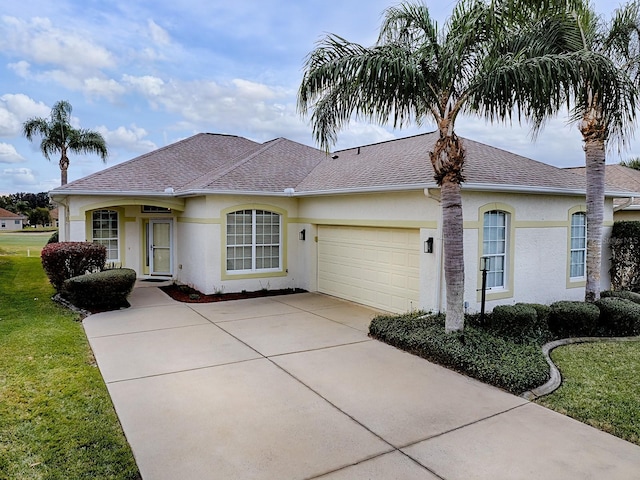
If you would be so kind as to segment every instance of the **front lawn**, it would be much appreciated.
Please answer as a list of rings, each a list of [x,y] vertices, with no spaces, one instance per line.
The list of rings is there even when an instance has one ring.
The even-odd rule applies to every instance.
[[[39,250],[47,240],[42,236],[38,245],[14,245],[7,241],[1,246],[0,269],[0,479],[138,479],[139,474],[131,452],[122,431],[100,373],[95,364],[83,330],[76,315],[49,300],[54,292],[45,275],[38,257],[6,255],[7,251],[24,252],[32,247]]]
[[[561,371],[563,380],[561,387],[553,393],[538,400],[540,404],[631,442],[640,445],[640,341],[635,342],[616,342],[576,344],[560,347],[552,351],[551,357]]]

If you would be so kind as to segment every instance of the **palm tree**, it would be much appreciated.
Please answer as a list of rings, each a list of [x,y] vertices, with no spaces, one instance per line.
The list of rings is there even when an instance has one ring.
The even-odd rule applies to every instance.
[[[640,170],[640,158],[638,157],[634,157],[636,158],[632,158],[625,160],[620,161],[620,165],[629,168],[636,170]]]
[[[334,35],[327,35],[307,57],[305,71],[298,95],[298,108],[305,115],[313,108],[311,119],[315,140],[327,151],[336,140],[338,131],[355,115],[383,124],[391,120],[394,127],[401,127],[411,122],[420,125],[430,120],[437,125],[439,136],[429,156],[441,194],[445,278],[447,294],[445,330],[449,332],[460,331],[464,329],[464,270],[461,184],[464,180],[465,148],[455,132],[455,121],[460,113],[481,112],[490,120],[508,119],[516,111],[540,125],[563,104],[566,94],[582,72],[598,74],[599,61],[581,60],[581,71],[575,70],[580,54],[564,55],[568,49],[577,50],[575,39],[563,18],[566,9],[546,10],[546,15],[533,18],[521,14],[529,2],[461,0],[441,30],[431,17],[427,5],[407,3],[386,9],[378,41],[373,47],[367,48]]]
[[[616,69],[617,83],[621,91],[622,101],[602,94],[588,77],[583,77],[575,92],[573,117],[580,122],[579,128],[583,138],[585,154],[587,185],[586,203],[587,207],[587,248],[585,301],[592,302],[600,299],[600,282],[602,242],[602,227],[604,214],[605,166],[607,146],[610,141],[617,142],[619,146],[624,146],[634,127],[636,90],[638,82],[640,59],[640,4],[634,0],[616,9],[610,22],[605,22],[589,8],[585,8],[576,15],[576,21],[582,33],[582,48],[586,51],[599,53],[611,59]]]
[[[68,101],[58,101],[53,106],[49,119],[35,117],[27,120],[23,125],[23,135],[32,142],[34,136],[38,135],[42,137],[40,148],[46,159],[50,160],[51,155],[60,153],[59,165],[61,173],[61,185],[67,185],[67,172],[69,164],[68,152],[80,154],[89,153],[94,153],[100,156],[103,162],[107,161],[108,151],[105,140],[99,132],[83,129],[76,129],[70,125],[72,106]]]

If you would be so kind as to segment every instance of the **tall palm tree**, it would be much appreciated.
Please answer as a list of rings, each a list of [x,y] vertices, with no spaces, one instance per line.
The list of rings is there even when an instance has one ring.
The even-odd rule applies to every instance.
[[[304,115],[313,110],[311,121],[316,141],[327,151],[336,140],[338,131],[355,115],[383,124],[391,121],[394,127],[401,127],[411,122],[420,125],[430,120],[436,124],[439,134],[433,149],[428,153],[441,193],[444,263],[447,297],[445,329],[449,332],[464,330],[464,268],[461,184],[464,180],[465,147],[455,132],[455,123],[459,114],[480,111],[492,120],[510,118],[513,111],[535,120],[535,125],[541,125],[546,117],[558,109],[581,72],[597,71],[598,62],[585,61],[580,73],[575,68],[579,55],[564,55],[575,41],[566,22],[552,20],[551,10],[534,22],[521,13],[528,2],[504,1],[461,0],[441,30],[431,17],[427,6],[420,3],[404,3],[386,10],[377,43],[370,49],[329,34],[307,57],[303,79],[298,94],[298,108]],[[560,14],[565,15],[565,9],[557,9]]]
[[[587,51],[599,53],[611,59],[616,68],[623,101],[612,102],[596,89],[589,78],[583,78],[576,90],[574,116],[578,121],[584,144],[587,182],[587,244],[585,300],[591,302],[600,299],[600,282],[602,242],[602,228],[604,215],[605,165],[608,142],[613,141],[624,147],[634,126],[636,89],[638,84],[640,60],[640,4],[636,1],[632,1],[616,9],[610,22],[605,22],[589,8],[584,9],[576,14],[576,20],[582,33],[582,48]]]
[[[72,106],[68,101],[58,101],[53,106],[49,119],[35,117],[27,120],[23,125],[23,134],[30,142],[37,135],[42,137],[40,144],[41,151],[48,161],[52,155],[60,153],[59,165],[61,173],[61,185],[67,185],[67,172],[69,165],[68,152],[79,154],[92,153],[99,155],[103,162],[107,161],[108,151],[106,143],[102,135],[98,132],[85,129],[76,129],[70,125]]]

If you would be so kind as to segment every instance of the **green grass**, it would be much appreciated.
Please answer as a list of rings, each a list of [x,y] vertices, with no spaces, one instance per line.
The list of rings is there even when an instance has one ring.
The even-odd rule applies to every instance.
[[[115,413],[103,381],[94,361],[84,333],[76,315],[50,301],[53,291],[45,276],[38,257],[0,255],[0,479],[139,479],[138,470]],[[46,235],[32,244],[33,238],[24,239],[25,243],[13,244],[6,239],[21,234],[2,234],[2,249],[21,252],[28,247],[46,243]]]
[[[39,258],[41,250],[46,244],[53,232],[33,231],[19,231],[17,232],[0,232],[0,257],[8,255],[17,256],[27,256]]]
[[[561,371],[563,381],[561,387],[553,393],[538,400],[540,404],[631,442],[640,445],[640,389],[637,382],[640,377],[640,342],[617,342],[577,344],[560,347],[552,351],[552,358]]]

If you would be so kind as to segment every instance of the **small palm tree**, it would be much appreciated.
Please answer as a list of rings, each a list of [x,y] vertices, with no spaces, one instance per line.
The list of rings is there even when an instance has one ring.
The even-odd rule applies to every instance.
[[[383,124],[390,121],[398,128],[413,121],[419,125],[431,120],[436,124],[439,136],[432,150],[427,152],[441,193],[444,263],[447,298],[445,329],[449,332],[460,331],[464,328],[464,264],[461,184],[464,180],[465,147],[455,132],[455,121],[461,113],[482,112],[488,119],[505,120],[515,111],[533,119],[538,126],[562,106],[568,92],[581,74],[598,73],[599,62],[582,58],[580,54],[566,55],[567,50],[578,50],[574,31],[565,20],[565,6],[536,17],[525,14],[528,2],[509,0],[500,1],[460,0],[442,30],[431,17],[427,6],[420,3],[404,3],[386,10],[378,41],[373,47],[367,48],[330,34],[308,56],[298,96],[299,110],[304,114],[313,109],[311,120],[316,141],[327,150],[336,140],[337,132],[355,115]]]
[[[52,155],[60,153],[59,165],[61,173],[61,185],[67,185],[67,172],[69,165],[68,151],[78,154],[94,153],[100,156],[103,162],[107,160],[108,152],[106,142],[100,133],[84,129],[76,129],[70,125],[72,106],[68,101],[58,101],[53,106],[49,119],[38,117],[28,119],[23,125],[23,134],[30,142],[37,135],[42,137],[40,148],[46,159],[50,160]]]

